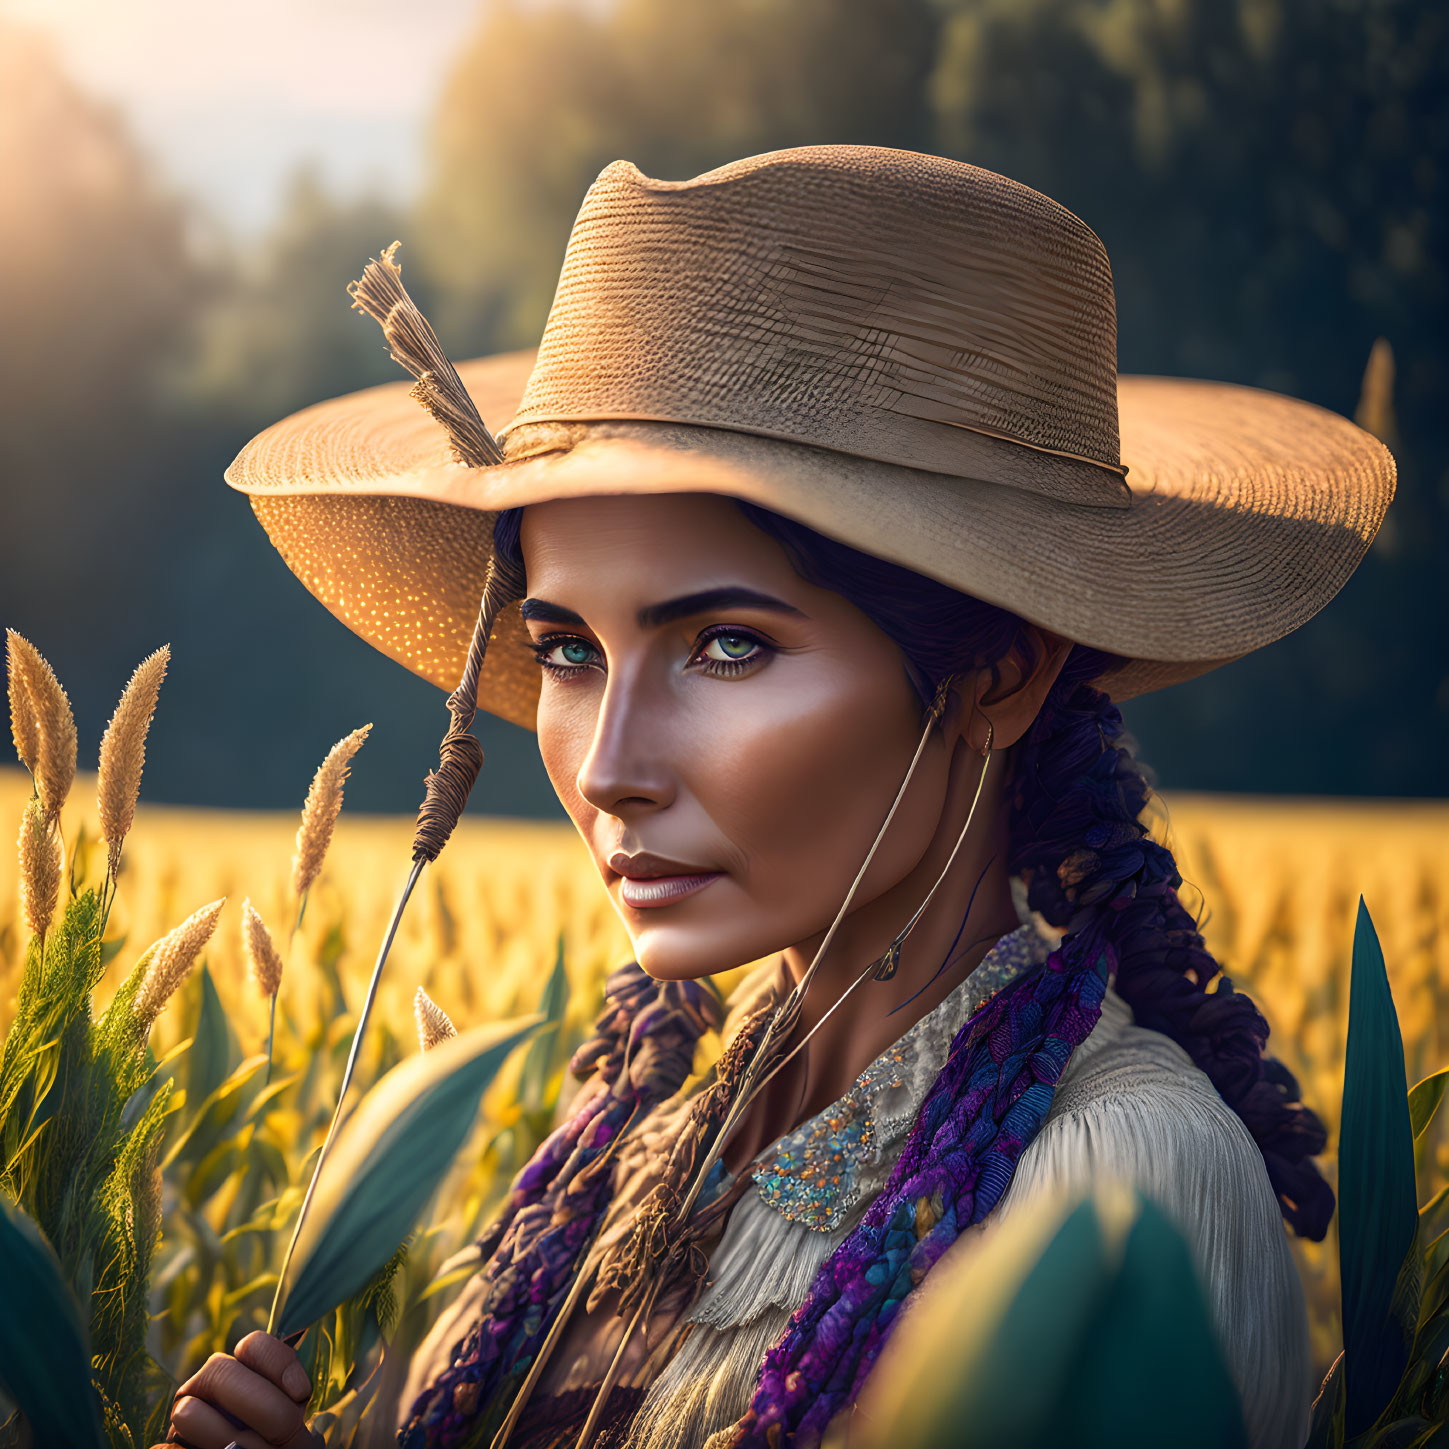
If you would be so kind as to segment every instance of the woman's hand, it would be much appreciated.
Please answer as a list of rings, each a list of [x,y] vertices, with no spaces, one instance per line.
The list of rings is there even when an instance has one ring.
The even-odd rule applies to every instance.
[[[311,1385],[295,1351],[280,1339],[255,1330],[236,1345],[235,1355],[213,1354],[197,1373],[179,1387],[172,1407],[168,1441],[208,1449],[224,1449],[233,1442],[245,1449],[317,1449],[325,1441],[307,1428],[303,1412],[311,1394]]]

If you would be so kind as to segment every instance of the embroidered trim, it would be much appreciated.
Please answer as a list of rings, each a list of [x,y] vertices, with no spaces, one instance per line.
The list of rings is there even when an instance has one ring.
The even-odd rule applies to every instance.
[[[1012,980],[1045,959],[1051,948],[1030,922],[1002,937],[962,983],[865,1069],[848,1092],[780,1140],[774,1154],[752,1173],[761,1200],[785,1218],[818,1233],[838,1230],[864,1193],[857,1180],[860,1165],[875,1161],[907,1131],[930,1084],[944,1063],[952,1040],[964,1022]]]

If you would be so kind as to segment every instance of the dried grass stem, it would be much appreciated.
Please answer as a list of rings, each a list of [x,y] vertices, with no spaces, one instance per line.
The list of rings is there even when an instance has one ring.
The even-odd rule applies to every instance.
[[[334,745],[316,772],[304,804],[301,822],[297,833],[292,872],[293,891],[299,898],[312,886],[321,870],[343,802],[343,786],[349,772],[350,762],[367,737],[372,727],[368,724],[352,732]]]
[[[39,798],[31,798],[22,815],[18,844],[22,914],[31,933],[44,942],[57,904],[61,874],[61,848],[57,831],[47,818]]]
[[[151,963],[134,1000],[133,1010],[142,1033],[149,1029],[165,1004],[186,978],[212,934],[225,901],[223,897],[199,909],[160,940],[151,951]]]
[[[7,649],[12,727],[18,754],[30,769],[43,810],[49,823],[57,822],[75,777],[77,758],[77,732],[69,699],[53,670],[31,643],[13,630],[7,630]]]
[[[457,1030],[450,1018],[428,995],[420,985],[415,992],[414,1009],[421,1050],[425,1052],[440,1043],[456,1036]]]
[[[145,757],[145,743],[170,656],[169,646],[164,646],[145,658],[133,673],[101,740],[97,789],[102,836],[107,846],[107,874],[112,881],[119,873],[122,844],[133,823]]]

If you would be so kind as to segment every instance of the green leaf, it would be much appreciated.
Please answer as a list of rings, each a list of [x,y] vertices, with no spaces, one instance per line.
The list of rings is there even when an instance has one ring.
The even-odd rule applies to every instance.
[[[28,1419],[34,1444],[106,1449],[100,1411],[91,1382],[89,1349],[78,1308],[61,1274],[59,1263],[36,1225],[5,1197],[0,1196],[0,1263],[4,1263],[4,1292],[0,1294],[0,1385]]]
[[[1112,1183],[1064,1214],[1062,1205],[1043,1199],[1005,1220],[986,1245],[945,1264],[917,1310],[907,1316],[873,1379],[857,1422],[866,1428],[861,1449],[989,1449],[1055,1449],[1061,1445],[1154,1449],[1169,1441],[1182,1449],[1241,1449],[1247,1441],[1235,1387],[1222,1356],[1187,1243],[1159,1207]]]
[[[1417,1143],[1428,1130],[1449,1084],[1449,1067],[1445,1067],[1427,1077],[1413,1087],[1409,1094],[1409,1110],[1411,1129],[1414,1138]]]
[[[314,1323],[364,1286],[398,1248],[473,1127],[480,1098],[506,1057],[535,1027],[536,1017],[476,1028],[407,1059],[386,1075],[358,1104],[342,1124],[318,1174],[312,1202],[284,1271],[278,1297],[276,1335],[285,1338]]]
[[[1392,1398],[1404,1371],[1418,1313],[1417,1295],[1411,1291],[1418,1220],[1413,1147],[1401,1038],[1381,948],[1365,903],[1360,898],[1352,951],[1349,1016],[1339,1150],[1339,1249],[1344,1331],[1345,1432],[1351,1438],[1370,1427]]]
[[[203,964],[199,970],[201,999],[198,1021],[191,1050],[188,1055],[185,1085],[188,1102],[200,1103],[207,1099],[235,1068],[241,1057],[240,1048],[207,966]]]
[[[520,1079],[519,1098],[526,1110],[537,1111],[544,1103],[554,1050],[568,1000],[569,985],[564,962],[564,937],[561,931],[557,937],[556,958],[552,971],[545,985],[538,1007],[541,1023],[525,1057]]]
[[[163,1167],[169,1169],[176,1163],[196,1162],[207,1156],[214,1148],[236,1116],[241,1105],[242,1093],[266,1065],[266,1056],[258,1055],[245,1060],[207,1097],[188,1109],[195,1114],[190,1123],[166,1155]]]

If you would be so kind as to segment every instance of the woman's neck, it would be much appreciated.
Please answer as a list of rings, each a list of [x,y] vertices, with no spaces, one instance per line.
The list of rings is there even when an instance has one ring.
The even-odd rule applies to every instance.
[[[888,981],[863,980],[836,1011],[830,1010],[872,962],[880,957],[921,904],[944,869],[964,825],[980,774],[982,759],[962,748],[952,765],[940,826],[917,866],[894,887],[843,918],[806,993],[791,1043],[796,1045],[812,1032],[809,1043],[771,1080],[734,1130],[724,1158],[732,1172],[744,1168],[763,1148],[846,1093],[863,1070],[966,979],[1000,937],[1019,925],[1010,889],[1005,802],[1006,751],[993,756],[970,829],[949,872],[902,947],[898,969]],[[824,934],[783,951],[779,964],[782,993],[803,979]]]

